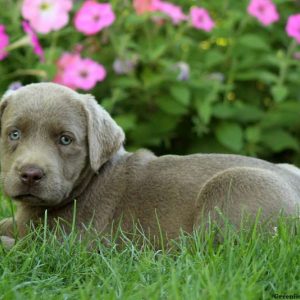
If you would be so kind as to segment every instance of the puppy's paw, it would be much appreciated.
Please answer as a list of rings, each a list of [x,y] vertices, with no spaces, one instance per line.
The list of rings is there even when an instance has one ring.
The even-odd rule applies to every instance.
[[[13,218],[5,218],[0,221],[0,236],[9,236],[13,234],[14,230],[14,223]]]
[[[9,250],[15,245],[15,239],[12,238],[7,236],[0,236],[0,247],[2,246],[4,249]]]

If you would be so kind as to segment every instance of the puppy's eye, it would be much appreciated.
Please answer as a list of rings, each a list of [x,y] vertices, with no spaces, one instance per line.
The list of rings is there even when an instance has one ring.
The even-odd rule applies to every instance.
[[[73,139],[69,136],[67,135],[63,135],[61,136],[60,136],[59,140],[59,144],[66,146],[72,143]]]
[[[13,141],[19,140],[21,136],[21,134],[20,130],[16,129],[14,130],[12,130],[9,134],[9,139]]]

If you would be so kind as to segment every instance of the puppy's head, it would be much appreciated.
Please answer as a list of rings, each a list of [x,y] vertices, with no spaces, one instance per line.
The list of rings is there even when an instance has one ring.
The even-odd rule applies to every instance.
[[[5,194],[16,200],[25,202],[34,206],[54,206],[64,201],[76,186],[80,184],[81,178],[88,168],[96,172],[121,147],[124,140],[124,134],[121,128],[116,124],[105,110],[99,106],[93,97],[89,95],[81,95],[70,89],[56,84],[48,83],[40,83],[26,86],[9,95],[3,97],[0,106],[1,128],[1,140],[0,144],[1,158],[1,176]]]

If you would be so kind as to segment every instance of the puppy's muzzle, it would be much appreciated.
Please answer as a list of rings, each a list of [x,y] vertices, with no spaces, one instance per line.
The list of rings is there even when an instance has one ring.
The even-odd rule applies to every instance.
[[[34,165],[28,165],[23,167],[22,167],[20,171],[20,179],[23,184],[30,186],[34,185],[38,183],[42,180],[45,175],[44,171],[40,168]]]

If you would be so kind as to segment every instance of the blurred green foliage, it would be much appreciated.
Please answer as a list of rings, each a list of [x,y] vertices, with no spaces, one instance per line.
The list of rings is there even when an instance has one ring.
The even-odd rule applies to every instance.
[[[30,47],[23,47],[11,51],[9,57],[0,63],[0,93],[4,92],[12,81],[20,80],[24,84],[34,82],[52,80],[56,72],[55,63],[62,53],[66,51],[71,52],[78,43],[84,46],[82,56],[91,58],[103,64],[108,72],[108,76],[104,82],[98,84],[91,92],[125,130],[127,135],[126,149],[132,150],[142,147],[148,147],[158,153],[230,152],[261,157],[275,161],[285,161],[300,163],[299,151],[300,133],[300,61],[294,58],[295,54],[300,48],[284,31],[287,17],[300,11],[300,1],[275,1],[281,17],[279,22],[265,28],[256,20],[247,14],[248,1],[223,0],[209,1],[172,1],[182,6],[186,14],[193,5],[203,6],[209,11],[216,24],[215,29],[209,33],[195,29],[186,22],[176,26],[167,20],[162,24],[156,24],[150,15],[136,15],[130,1],[110,1],[117,16],[115,23],[95,36],[87,37],[75,30],[71,17],[69,25],[59,31],[40,36],[40,40],[46,53],[46,63],[40,63]],[[21,26],[20,1],[0,0],[1,7],[6,9],[0,10],[0,23],[5,24],[12,43],[24,35]],[[112,66],[115,59],[130,59],[137,56],[138,62],[134,71],[128,74],[119,75],[114,72]],[[190,67],[190,78],[185,81],[178,81],[178,71],[175,66],[179,62],[186,62]],[[83,1],[76,1],[74,13]]]

